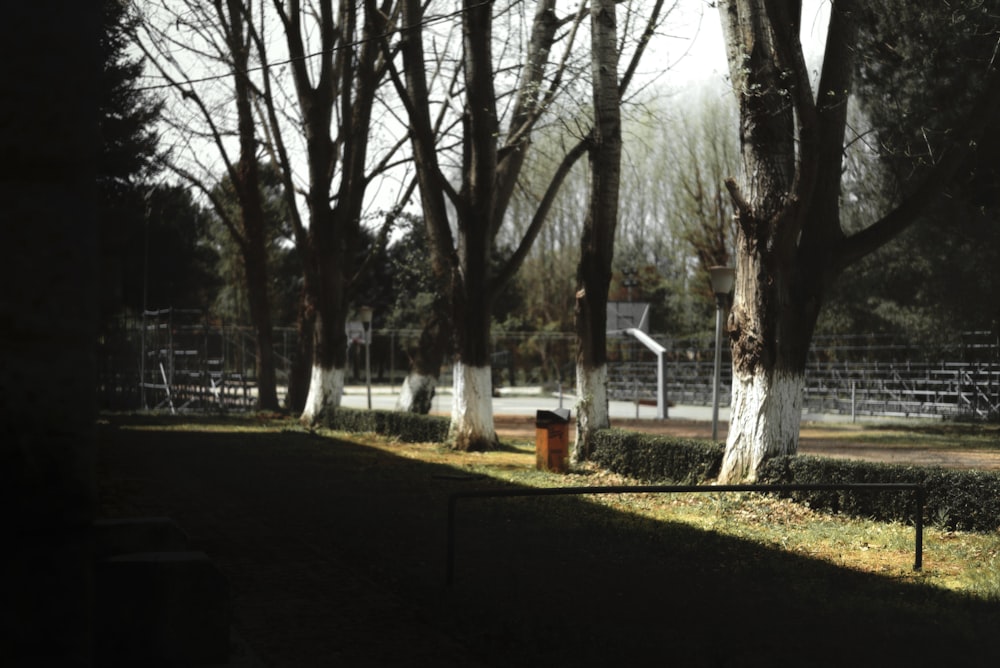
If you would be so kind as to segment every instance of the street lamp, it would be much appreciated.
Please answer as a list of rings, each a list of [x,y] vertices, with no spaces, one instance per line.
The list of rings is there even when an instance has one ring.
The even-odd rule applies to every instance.
[[[709,268],[712,289],[715,294],[717,310],[716,317],[714,371],[712,427],[712,438],[714,442],[718,437],[719,393],[721,365],[721,348],[723,317],[723,313],[728,297],[734,286],[735,278],[735,271],[732,267],[714,266]]]
[[[370,360],[371,327],[373,316],[373,309],[369,306],[362,306],[359,310],[359,318],[364,328],[365,340],[365,368],[366,376],[367,404],[368,410],[372,410],[371,383]]]

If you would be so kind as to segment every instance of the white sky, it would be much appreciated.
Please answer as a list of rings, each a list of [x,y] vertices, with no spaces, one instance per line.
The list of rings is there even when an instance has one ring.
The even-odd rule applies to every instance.
[[[677,88],[695,83],[723,85],[728,73],[720,16],[715,2],[708,0],[679,0],[678,8],[668,21],[661,35],[657,37],[654,45],[658,60],[664,60],[672,67],[663,80],[670,86]],[[829,16],[830,0],[803,0],[801,40],[806,51],[807,63],[819,65]]]
[[[677,7],[668,17],[666,24],[654,38],[639,74],[657,78],[657,84],[675,92],[698,91],[708,87],[717,87],[721,91],[726,90],[728,72],[719,11],[712,0],[677,0]],[[830,0],[804,0],[802,40],[807,50],[807,62],[818,62],[820,54],[816,53],[825,32],[829,11]],[[391,204],[394,194],[400,186],[400,176],[373,185],[367,197],[373,209]],[[147,76],[156,73],[150,65],[146,67]],[[168,94],[168,103],[172,102],[175,96]]]

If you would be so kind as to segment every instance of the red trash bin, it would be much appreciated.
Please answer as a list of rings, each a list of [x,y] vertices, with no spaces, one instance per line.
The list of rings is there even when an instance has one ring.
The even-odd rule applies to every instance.
[[[570,414],[569,409],[560,409],[553,410],[537,410],[536,415],[536,469],[561,473],[568,472],[568,438]]]

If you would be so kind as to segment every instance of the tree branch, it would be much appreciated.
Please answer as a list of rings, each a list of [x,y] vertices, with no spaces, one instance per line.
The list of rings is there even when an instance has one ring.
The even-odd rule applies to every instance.
[[[976,141],[989,123],[993,122],[1000,108],[1000,70],[992,63],[983,94],[964,125],[961,135],[936,164],[897,207],[875,223],[845,239],[836,258],[838,269],[842,269],[883,246],[915,222],[921,214],[946,188],[958,170],[975,148]]]
[[[517,249],[504,264],[494,278],[489,292],[493,294],[513,278],[527,257],[552,207],[565,179],[575,164],[586,154],[593,142],[593,133],[577,142],[563,158],[548,185],[534,213],[527,229]]]

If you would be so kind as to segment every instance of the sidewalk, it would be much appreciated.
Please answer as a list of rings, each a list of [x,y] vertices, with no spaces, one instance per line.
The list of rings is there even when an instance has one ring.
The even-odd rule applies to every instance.
[[[558,393],[546,393],[539,387],[518,387],[514,388],[500,388],[501,396],[493,399],[494,415],[534,415],[536,410],[549,410],[560,407],[567,408],[575,413],[576,396],[570,393],[563,394],[561,402]],[[625,401],[611,400],[609,404],[610,418],[657,420],[656,406]],[[673,419],[711,422],[713,408],[709,405],[685,405],[670,405],[667,412],[667,419]],[[372,386],[372,408],[380,410],[394,410],[400,387]],[[342,405],[351,408],[367,408],[367,388],[362,385],[348,385],[345,389]],[[852,422],[852,415],[835,413],[818,413],[803,411],[802,422]],[[431,411],[433,413],[449,413],[451,409],[451,385],[438,388]],[[909,420],[935,420],[935,416],[887,417],[859,415],[857,419],[858,423],[901,422]],[[730,406],[724,405],[719,408],[719,423],[728,423],[730,418]]]
[[[495,415],[534,415],[536,410],[550,410],[560,407],[560,396],[555,393],[543,393],[541,388],[520,387],[512,388],[516,394],[512,394],[509,387],[501,391],[501,396],[492,400]],[[624,419],[656,419],[656,406],[643,404],[637,406],[633,401],[609,401],[609,417]],[[669,406],[667,417],[687,420],[712,421],[712,406]],[[398,395],[399,387],[372,386],[372,409],[394,410]],[[342,405],[351,408],[367,408],[367,388],[353,385],[346,387]],[[439,387],[431,409],[431,413],[448,413],[451,409],[451,386],[443,388]],[[562,398],[561,406],[575,412],[576,396],[567,392]],[[719,420],[724,422],[729,420],[729,406],[720,406]]]

